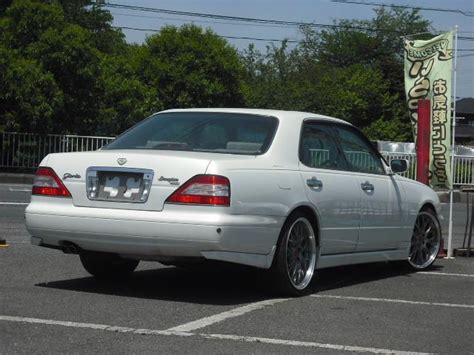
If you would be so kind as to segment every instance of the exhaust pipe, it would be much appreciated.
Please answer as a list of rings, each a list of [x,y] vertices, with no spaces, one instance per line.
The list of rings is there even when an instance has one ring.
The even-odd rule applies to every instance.
[[[79,254],[80,248],[76,245],[72,243],[68,242],[64,242],[62,246],[62,251],[66,254]]]

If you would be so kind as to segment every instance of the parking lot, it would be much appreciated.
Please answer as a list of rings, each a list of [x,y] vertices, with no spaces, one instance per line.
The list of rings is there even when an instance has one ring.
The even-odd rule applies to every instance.
[[[384,263],[335,268],[319,271],[313,286],[313,293],[307,297],[289,299],[273,298],[261,289],[257,272],[246,269],[219,269],[194,272],[144,261],[130,278],[100,283],[84,272],[77,256],[30,245],[29,236],[24,227],[23,214],[29,198],[30,187],[26,185],[0,184],[0,238],[6,239],[9,245],[0,249],[0,353],[259,353],[332,353],[351,352],[374,353],[436,353],[463,354],[474,353],[474,259],[458,258],[451,260],[439,259],[430,271],[413,273],[394,264]],[[455,247],[459,247],[465,221],[463,213],[464,205],[455,204]]]

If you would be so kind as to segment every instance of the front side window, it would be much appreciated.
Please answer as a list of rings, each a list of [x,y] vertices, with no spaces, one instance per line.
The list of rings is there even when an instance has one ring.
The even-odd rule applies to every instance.
[[[350,127],[336,126],[335,129],[346,161],[348,165],[348,170],[358,172],[374,174],[385,174],[385,172],[380,157],[374,153],[368,142],[362,138],[360,134]]]
[[[333,137],[331,126],[322,123],[309,121],[303,123],[303,128],[300,143],[300,160],[305,165],[312,168],[317,168],[339,170],[345,170],[344,161],[341,156],[336,143]]]
[[[247,114],[204,112],[169,112],[155,115],[135,126],[104,148],[108,150],[117,149],[175,150],[235,154],[254,155],[262,154],[267,151],[275,134],[278,123],[277,119],[273,117]]]

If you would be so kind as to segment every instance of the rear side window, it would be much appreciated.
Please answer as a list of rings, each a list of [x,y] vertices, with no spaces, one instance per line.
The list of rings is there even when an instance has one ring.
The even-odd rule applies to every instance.
[[[348,165],[348,170],[358,172],[384,175],[385,173],[380,157],[373,151],[369,141],[367,141],[355,130],[349,127],[343,127],[339,125],[335,127],[338,136],[338,140],[341,146],[346,161]]]
[[[332,130],[329,125],[317,122],[304,122],[300,142],[300,160],[305,165],[312,168],[317,168],[339,170],[345,170],[344,160],[340,154],[336,143],[334,139]]]
[[[258,155],[267,151],[274,137],[278,123],[277,119],[273,117],[247,114],[224,113],[188,112],[168,113],[157,114],[140,123],[122,135],[103,149],[139,149],[192,151],[252,155]]]

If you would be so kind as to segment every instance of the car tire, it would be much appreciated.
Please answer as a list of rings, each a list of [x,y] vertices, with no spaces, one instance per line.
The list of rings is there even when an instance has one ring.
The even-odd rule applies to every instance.
[[[416,219],[410,244],[410,246],[407,265],[412,269],[417,270],[423,270],[429,268],[435,261],[439,251],[441,242],[441,227],[435,212],[430,209],[424,209],[419,212]]]
[[[81,263],[87,272],[88,272],[96,278],[101,279],[110,279],[123,276],[131,273],[135,270],[139,263],[138,260],[125,259],[116,254],[95,252],[84,252],[80,254]]]
[[[318,255],[317,237],[312,219],[306,214],[298,211],[292,214],[285,223],[280,233],[279,241],[272,266],[270,270],[270,280],[273,291],[286,296],[303,296],[310,292],[310,284],[313,277],[316,266]]]

